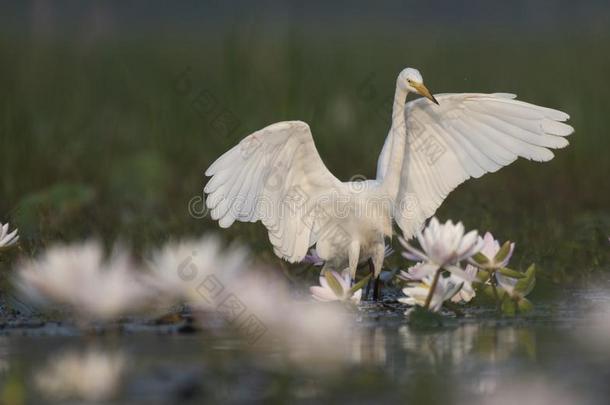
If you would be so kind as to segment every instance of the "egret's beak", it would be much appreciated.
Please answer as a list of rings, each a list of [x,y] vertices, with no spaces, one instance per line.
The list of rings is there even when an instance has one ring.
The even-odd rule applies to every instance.
[[[423,83],[415,83],[411,85],[417,90],[419,94],[427,98],[436,104],[439,105],[438,101],[435,98]]]

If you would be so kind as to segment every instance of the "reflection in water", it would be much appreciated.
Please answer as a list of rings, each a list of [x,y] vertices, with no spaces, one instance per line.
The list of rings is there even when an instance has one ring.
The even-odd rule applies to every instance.
[[[467,323],[448,330],[444,329],[439,331],[415,331],[406,326],[400,327],[399,332],[403,348],[418,362],[434,367],[462,367],[466,361],[478,360],[490,364],[504,362],[516,354],[523,352],[531,359],[535,361],[536,351],[534,332],[528,328],[509,326],[489,326],[472,323]]]
[[[34,378],[37,388],[48,397],[56,399],[77,399],[91,401],[98,401],[108,399],[114,396],[118,391],[126,365],[126,358],[122,353],[101,351],[96,349],[91,349],[85,352],[70,351],[51,358],[48,363],[37,372]]]
[[[9,358],[10,350],[9,342],[8,338],[2,336],[0,339],[0,376],[8,372],[10,368]]]
[[[607,377],[610,373],[607,347],[609,310],[589,311],[590,317],[574,309],[555,312],[545,309],[543,321],[534,318],[514,320],[496,319],[453,319],[442,327],[427,329],[414,328],[406,325],[403,318],[375,309],[371,317],[363,316],[361,322],[346,322],[343,316],[334,318],[335,311],[326,306],[282,307],[301,319],[291,321],[289,316],[275,317],[261,315],[278,313],[277,308],[267,308],[267,300],[258,301],[250,299],[247,307],[259,314],[269,328],[268,334],[252,345],[238,333],[214,334],[206,330],[196,334],[160,336],[146,333],[95,337],[96,343],[110,351],[90,354],[80,337],[51,339],[12,337],[0,338],[0,359],[11,364],[9,373],[19,380],[28,401],[37,393],[45,398],[93,398],[118,396],[127,403],[144,399],[172,404],[185,398],[239,401],[285,402],[302,401],[378,403],[385,402],[490,404],[527,403],[606,403]],[[49,357],[46,353],[63,352],[67,339],[82,350],[62,357]],[[116,353],[116,347],[129,355],[131,368],[124,374],[124,356]],[[95,394],[87,394],[91,382],[106,388]],[[27,390],[32,382],[37,382],[37,390]],[[111,376],[123,375],[122,380]]]
[[[362,364],[378,365],[383,366],[387,364],[387,356],[386,345],[388,344],[385,332],[382,327],[375,327],[371,328],[364,328],[355,330],[349,345],[350,349],[349,358],[353,363]]]

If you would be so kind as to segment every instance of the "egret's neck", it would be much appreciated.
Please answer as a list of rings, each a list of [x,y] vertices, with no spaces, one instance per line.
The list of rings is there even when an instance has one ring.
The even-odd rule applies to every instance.
[[[397,83],[392,112],[392,123],[390,133],[391,140],[390,153],[387,171],[383,179],[383,187],[393,201],[395,199],[399,189],[401,171],[404,158],[406,138],[406,128],[404,110],[406,99],[408,92]]]

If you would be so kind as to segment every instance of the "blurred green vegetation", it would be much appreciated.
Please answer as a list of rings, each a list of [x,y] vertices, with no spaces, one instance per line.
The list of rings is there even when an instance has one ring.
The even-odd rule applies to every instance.
[[[515,268],[538,262],[541,276],[561,282],[608,269],[610,223],[609,152],[610,102],[606,92],[610,84],[610,39],[600,38],[489,38],[411,33],[404,37],[352,33],[333,36],[308,36],[292,30],[286,35],[257,35],[248,30],[235,30],[194,39],[129,38],[88,42],[76,38],[56,40],[0,38],[0,148],[1,152],[0,219],[21,227],[23,249],[29,253],[55,241],[96,237],[108,242],[124,239],[138,250],[177,237],[218,230],[226,239],[238,239],[250,246],[262,259],[276,262],[261,224],[237,224],[221,232],[209,218],[197,219],[188,214],[189,201],[202,193],[205,169],[222,153],[246,135],[277,120],[300,119],[309,122],[322,157],[331,171],[344,181],[357,174],[373,178],[378,156],[390,123],[389,105],[398,71],[409,65],[421,70],[428,86],[435,92],[515,92],[521,99],[569,112],[576,131],[568,148],[557,152],[554,161],[543,164],[521,160],[495,174],[467,182],[451,194],[437,214],[442,219],[461,219],[469,229],[490,230],[500,239],[516,240]],[[363,92],[364,82],[373,84],[375,94]],[[399,265],[395,256],[389,263]]]

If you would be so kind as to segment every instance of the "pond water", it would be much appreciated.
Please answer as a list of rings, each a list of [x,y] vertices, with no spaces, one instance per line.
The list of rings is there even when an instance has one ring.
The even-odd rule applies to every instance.
[[[175,403],[179,401],[198,403],[202,400],[235,403],[331,402],[378,403],[389,401],[407,403],[542,403],[567,404],[608,403],[610,387],[610,296],[605,283],[597,283],[597,287],[565,291],[537,305],[533,315],[520,319],[499,319],[487,311],[468,313],[461,319],[451,318],[442,326],[425,328],[408,326],[401,312],[390,305],[363,303],[348,340],[325,342],[343,355],[335,359],[310,361],[273,344],[265,344],[254,350],[237,337],[224,333],[188,333],[192,329],[174,325],[156,326],[134,323],[124,325],[122,333],[108,332],[82,336],[69,327],[57,324],[12,325],[3,329],[0,341],[0,372],[4,394],[20,390],[28,403],[48,402],[33,384],[35,374],[62,353],[95,348],[109,354],[120,352],[126,356],[127,366],[115,403]]]

